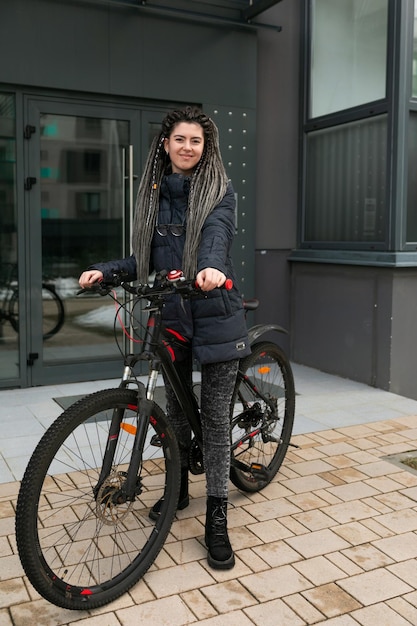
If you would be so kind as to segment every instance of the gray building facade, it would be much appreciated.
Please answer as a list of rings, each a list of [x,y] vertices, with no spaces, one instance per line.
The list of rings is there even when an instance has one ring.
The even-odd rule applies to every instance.
[[[121,363],[108,327],[109,307],[97,300],[76,298],[76,276],[90,262],[129,253],[130,222],[138,180],[149,143],[166,111],[184,103],[200,104],[219,126],[223,158],[237,195],[235,262],[244,296],[260,298],[261,306],[251,322],[277,322],[289,329],[289,337],[282,340],[293,361],[416,398],[414,380],[417,247],[414,171],[415,148],[414,61],[414,0],[334,0],[228,1],[136,2],[128,0],[16,0],[12,3],[1,2],[0,39],[4,52],[0,59],[0,200],[3,205],[0,221],[3,310],[0,342],[0,386],[28,386],[117,376]],[[65,321],[54,334],[46,325],[53,309],[52,284],[65,304]]]

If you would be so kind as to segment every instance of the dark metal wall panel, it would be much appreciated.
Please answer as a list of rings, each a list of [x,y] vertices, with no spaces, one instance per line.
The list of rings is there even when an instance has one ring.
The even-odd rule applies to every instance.
[[[417,399],[417,292],[416,287],[417,271],[414,267],[395,272],[393,291],[392,310],[392,346],[391,360],[392,362],[390,391],[416,399]]]
[[[155,100],[206,101],[256,108],[256,34],[198,24],[147,17],[139,10],[101,5],[92,6],[87,3],[55,2],[48,0],[15,0],[2,10],[0,25],[0,39],[7,54],[0,55],[0,81],[15,84],[40,86],[47,88],[94,92],[109,95],[141,97]]]
[[[92,91],[108,90],[109,81],[108,60],[108,46],[109,26],[108,10],[104,7],[94,8],[90,6],[79,7],[62,2],[53,2],[46,0],[14,0],[1,8],[0,29],[0,39],[3,52],[0,56],[0,81],[15,84],[33,85],[61,89],[72,89]]]
[[[349,266],[338,266],[315,264],[293,263],[291,288],[292,292],[291,332],[293,359],[297,362],[337,375],[389,390],[390,369],[392,281],[390,275],[392,270]]]
[[[183,101],[195,100],[226,103],[231,106],[256,107],[256,35],[206,26],[143,17],[139,12],[127,20],[123,12],[113,12],[110,19],[110,45],[109,56],[110,78],[110,92],[162,100],[170,94]]]
[[[258,31],[258,54],[257,161],[257,214],[256,249],[287,250],[296,246],[298,191],[298,145],[299,123],[299,68],[300,58],[299,51],[301,34],[300,29],[300,2],[284,0],[261,16],[263,22],[282,25],[282,32]]]

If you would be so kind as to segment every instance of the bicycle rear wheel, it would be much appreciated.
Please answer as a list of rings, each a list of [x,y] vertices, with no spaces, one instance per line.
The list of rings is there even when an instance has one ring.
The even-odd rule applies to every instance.
[[[177,441],[163,411],[155,404],[151,415],[136,488],[137,496],[133,502],[118,503],[115,495],[124,482],[132,448],[137,421],[138,392],[127,389],[109,389],[87,396],[65,411],[46,432],[33,453],[23,478],[18,498],[16,516],[16,536],[19,555],[24,569],[31,583],[44,598],[60,607],[85,610],[103,605],[120,596],[139,580],[154,561],[163,545],[175,515],[179,492],[180,464]],[[112,467],[104,482],[97,488],[104,452],[108,443],[109,427],[115,410],[121,420]],[[161,514],[155,524],[148,519],[149,508],[162,496],[164,497]]]
[[[241,361],[236,386],[232,397],[231,432],[232,458],[230,476],[231,480],[236,487],[247,492],[254,492],[263,489],[275,476],[284,459],[292,432],[295,407],[295,393],[293,376],[290,364],[284,352],[273,342],[260,342],[253,345],[251,354]]]

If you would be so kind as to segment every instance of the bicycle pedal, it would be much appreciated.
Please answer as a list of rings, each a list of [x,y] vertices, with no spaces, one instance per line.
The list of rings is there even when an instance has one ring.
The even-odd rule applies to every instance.
[[[257,463],[252,463],[250,467],[250,471],[254,478],[259,480],[269,481],[270,479],[270,473],[267,467],[261,464]]]

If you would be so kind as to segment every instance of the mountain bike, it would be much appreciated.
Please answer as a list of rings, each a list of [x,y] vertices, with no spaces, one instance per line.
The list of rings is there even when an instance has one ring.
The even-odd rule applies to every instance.
[[[42,282],[42,329],[43,339],[47,340],[57,333],[63,326],[65,319],[65,312],[63,302],[56,290],[55,284],[51,281],[45,278]],[[1,286],[2,292],[2,301],[0,307],[0,323],[9,322],[16,333],[19,331],[19,295],[17,279],[17,265],[12,263],[5,263],[2,268],[5,273]]]
[[[175,293],[184,298],[205,297],[192,281],[184,280],[180,271],[157,276],[154,286],[135,286],[120,281],[123,288],[134,295],[129,328],[121,322],[130,339],[138,338],[141,350],[127,354],[120,386],[88,395],[63,412],[45,433],[30,459],[20,487],[16,515],[16,536],[19,555],[26,574],[37,591],[50,602],[67,609],[90,609],[109,603],[127,591],[143,576],[155,560],[170,530],[177,508],[180,485],[180,460],[178,444],[167,415],[155,401],[155,393],[162,374],[169,380],[188,419],[194,435],[189,455],[189,472],[197,474],[203,473],[202,436],[197,395],[182,379],[173,362],[176,343],[183,344],[184,338],[163,326],[161,313],[166,297]],[[253,326],[249,331],[251,354],[241,360],[230,410],[231,463],[230,479],[236,487],[245,492],[256,492],[267,486],[278,472],[290,444],[295,408],[295,394],[292,370],[286,355],[276,343],[261,339],[269,331],[285,332],[280,326],[269,324]],[[100,285],[99,292],[112,295],[117,307],[116,318],[120,318],[124,306],[110,285]],[[144,361],[150,363],[146,386],[134,372],[135,364]],[[150,507],[163,496],[161,512],[155,522],[149,518]],[[142,331],[141,323],[145,310],[147,318],[146,328]],[[255,309],[256,301],[245,304],[247,309]],[[138,305],[146,301],[144,310]]]

